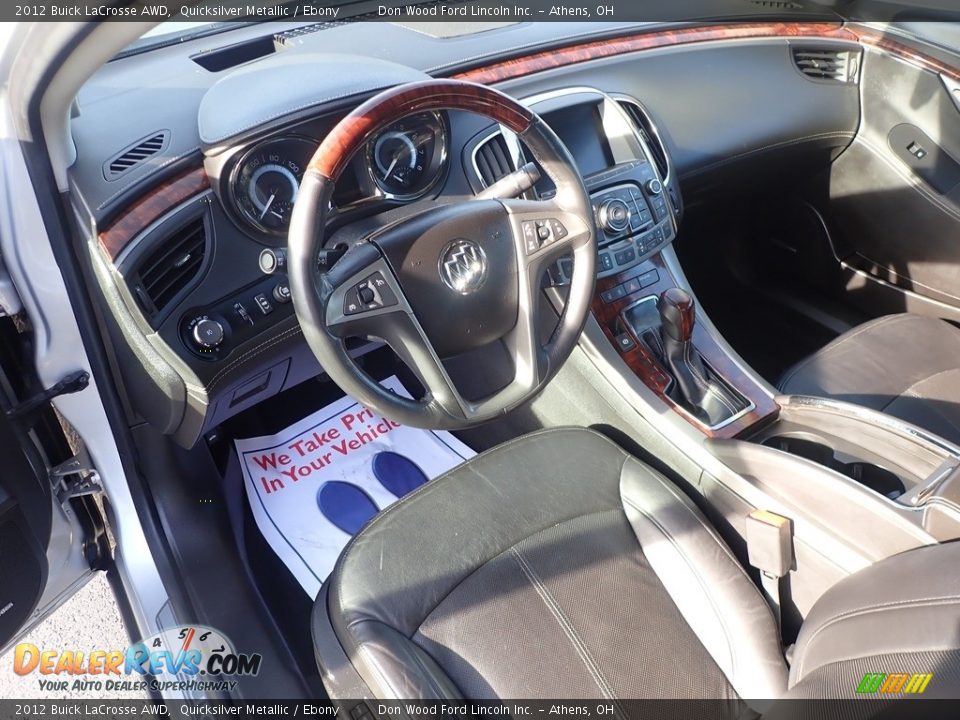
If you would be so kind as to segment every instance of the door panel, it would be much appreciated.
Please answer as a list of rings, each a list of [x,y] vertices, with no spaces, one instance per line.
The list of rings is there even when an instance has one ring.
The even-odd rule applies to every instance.
[[[826,212],[838,254],[852,267],[867,273],[847,288],[851,299],[873,314],[910,310],[955,317],[960,305],[960,111],[939,73],[870,45],[864,57],[862,80],[863,122],[855,142],[832,166]],[[907,41],[898,35],[895,42],[902,48]],[[951,63],[960,69],[960,57],[954,56]],[[878,294],[878,285],[893,285]],[[934,52],[917,43],[920,52]],[[876,306],[878,297],[886,298],[881,307]],[[937,302],[924,304],[923,297]]]
[[[90,561],[84,557],[84,544],[87,534],[74,504],[59,502],[51,482],[50,466],[71,457],[60,423],[47,403],[28,413],[10,413],[23,400],[40,390],[25,360],[29,355],[30,332],[18,332],[10,318],[0,318],[0,459],[0,588],[0,652],[14,642],[25,627],[29,627],[63,602],[90,572]]]
[[[50,537],[52,520],[50,484],[30,462],[11,421],[4,412],[0,416],[0,452],[3,458],[3,471],[0,475],[0,648],[17,635],[21,627],[28,621],[43,593],[48,578],[48,563],[45,551]]]
[[[15,515],[12,509],[4,511],[0,519],[0,567],[0,580],[5,584],[0,593],[0,642],[5,644],[14,638],[25,624],[41,596],[47,577],[47,564],[41,548],[24,522],[22,515]]]

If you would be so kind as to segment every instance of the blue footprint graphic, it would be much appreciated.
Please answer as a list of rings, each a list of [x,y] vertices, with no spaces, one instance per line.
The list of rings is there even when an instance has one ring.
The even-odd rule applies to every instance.
[[[321,486],[317,494],[317,503],[321,512],[327,520],[347,534],[354,535],[371,519],[379,512],[379,508],[366,492],[359,487],[350,483],[341,481],[328,481]]]
[[[398,498],[402,497],[417,488],[426,483],[429,479],[419,466],[405,456],[391,451],[378,452],[373,458],[372,467],[374,476],[381,484],[385,488]]]

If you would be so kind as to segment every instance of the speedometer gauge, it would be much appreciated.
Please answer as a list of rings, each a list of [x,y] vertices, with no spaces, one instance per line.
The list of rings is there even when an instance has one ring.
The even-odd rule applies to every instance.
[[[406,199],[422,195],[435,185],[442,174],[446,156],[446,133],[442,118],[438,113],[426,112],[412,115],[390,126],[371,141],[367,147],[368,168],[376,184],[385,194],[397,198]]]
[[[296,200],[303,173],[315,149],[315,143],[299,137],[284,137],[265,142],[254,147],[241,159],[236,168],[233,185],[233,195],[238,208],[245,218],[259,230],[273,234],[284,234],[289,226],[293,205]]]

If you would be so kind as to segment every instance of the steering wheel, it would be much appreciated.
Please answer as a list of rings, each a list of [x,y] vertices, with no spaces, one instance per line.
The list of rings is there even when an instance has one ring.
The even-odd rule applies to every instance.
[[[306,340],[325,371],[341,389],[372,410],[407,426],[435,429],[462,429],[493,419],[526,402],[545,386],[573,350],[585,324],[595,286],[596,235],[589,196],[570,155],[553,131],[535,113],[499,91],[476,84],[451,80],[430,80],[399,86],[376,95],[342,119],[319,145],[305,172],[291,216],[287,257],[292,302]],[[448,109],[472,111],[514,131],[557,189],[551,200],[475,199],[449,204],[431,204],[425,211],[380,230],[353,246],[329,269],[321,271],[318,259],[325,240],[325,228],[334,186],[353,155],[381,130],[409,114]],[[513,379],[487,398],[466,400],[451,380],[441,361],[476,349],[502,339],[513,360]],[[352,361],[344,339],[359,336],[383,339],[418,377],[427,392],[421,400],[403,398],[383,388]],[[541,278],[547,267],[565,253],[573,256],[572,278],[564,310],[549,340],[541,342],[538,322],[542,304]]]

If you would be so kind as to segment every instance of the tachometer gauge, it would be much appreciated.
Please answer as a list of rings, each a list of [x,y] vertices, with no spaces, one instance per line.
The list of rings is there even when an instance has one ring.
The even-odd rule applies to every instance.
[[[235,171],[233,186],[234,199],[243,216],[259,230],[273,234],[285,234],[289,226],[293,205],[296,200],[303,173],[316,147],[314,142],[298,137],[285,137],[268,141],[254,147],[240,160]]]
[[[446,155],[446,135],[444,123],[439,114],[429,112],[412,115],[387,128],[370,142],[367,149],[369,171],[378,187],[385,193],[396,198],[408,199],[425,193],[436,184],[442,174]]]

